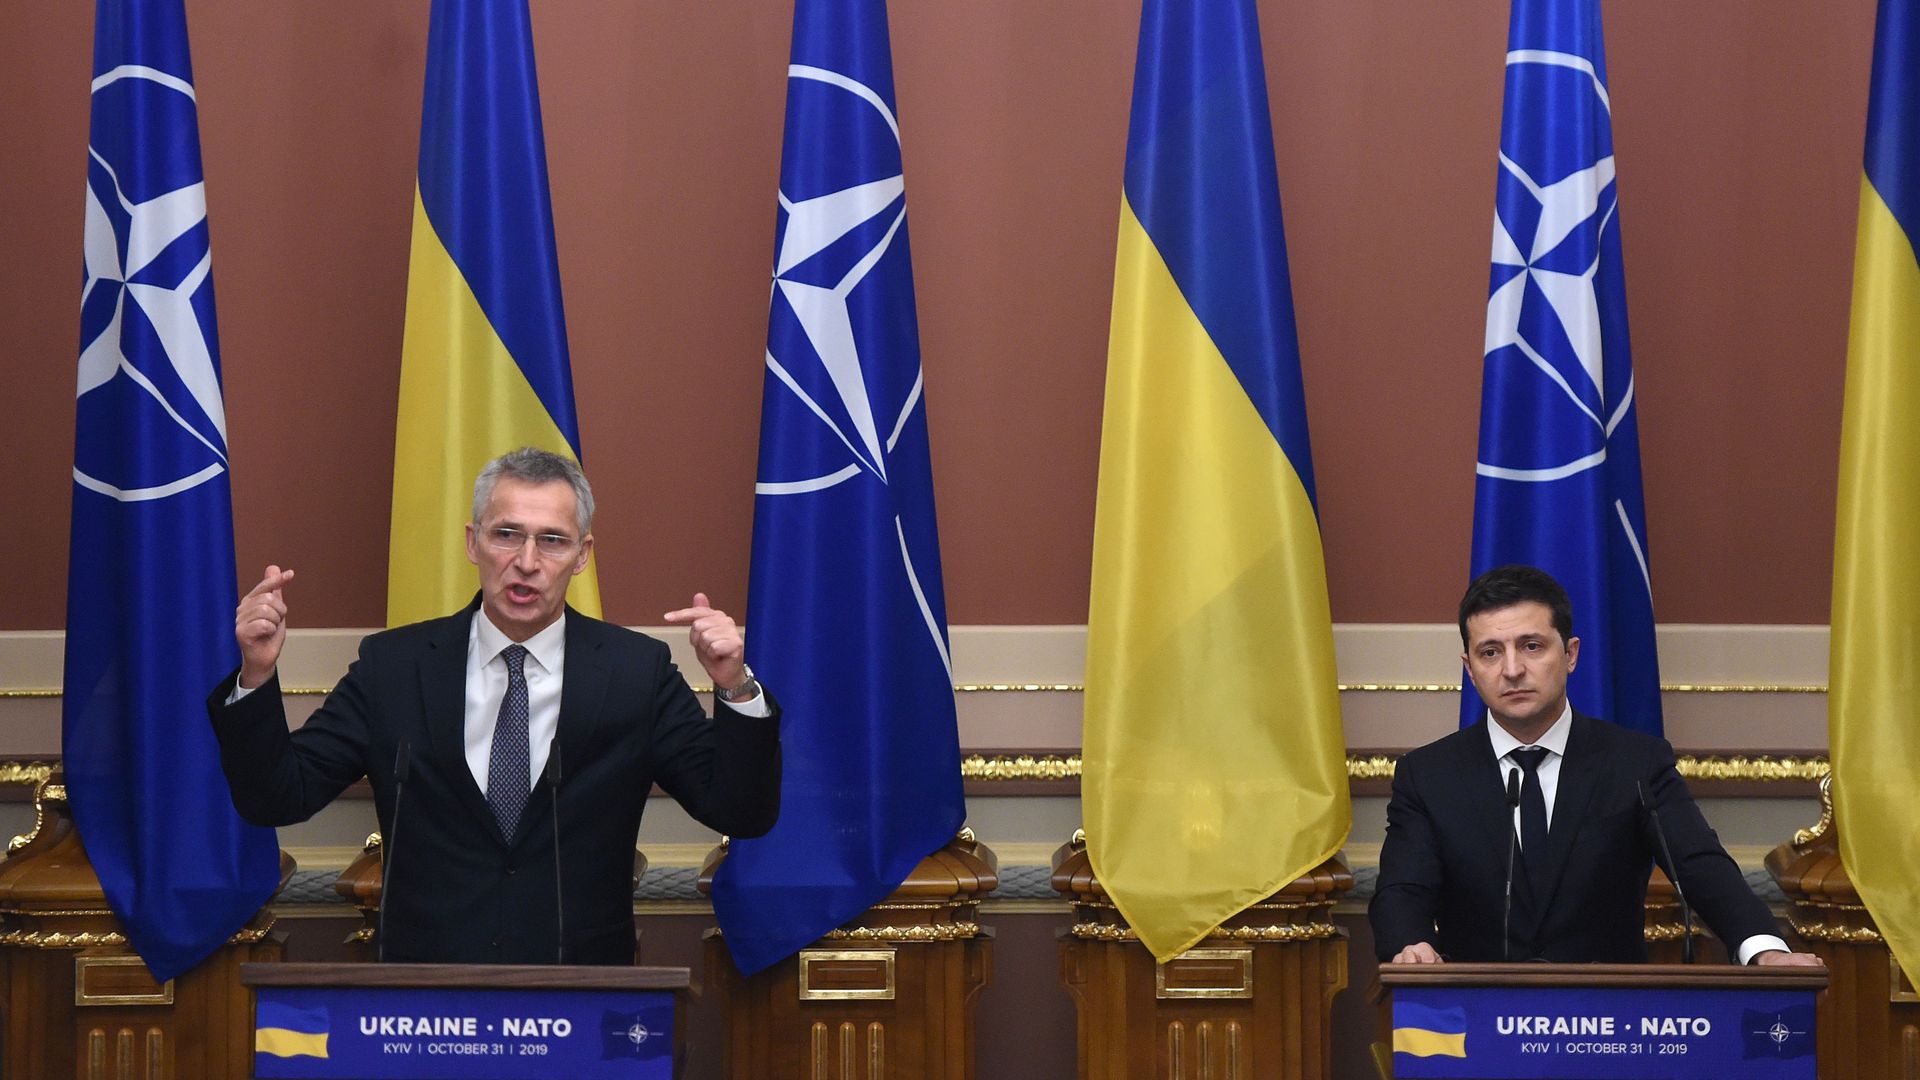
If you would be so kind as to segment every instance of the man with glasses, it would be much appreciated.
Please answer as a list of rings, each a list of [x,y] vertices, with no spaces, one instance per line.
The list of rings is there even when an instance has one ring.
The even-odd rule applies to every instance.
[[[631,861],[645,799],[656,782],[704,825],[731,836],[762,836],[778,816],[780,773],[777,707],[743,662],[743,642],[735,622],[700,594],[666,621],[688,627],[695,653],[715,688],[715,717],[709,722],[661,642],[568,609],[565,590],[592,554],[593,493],[575,461],[546,451],[523,448],[490,462],[477,477],[465,551],[479,571],[480,595],[458,614],[372,634],[324,704],[297,730],[288,732],[277,676],[293,572],[273,565],[235,610],[242,665],[213,691],[208,704],[236,808],[250,822],[274,827],[305,821],[363,775],[370,781],[386,848],[381,953],[388,959],[447,962],[631,964],[636,950],[631,908]]]

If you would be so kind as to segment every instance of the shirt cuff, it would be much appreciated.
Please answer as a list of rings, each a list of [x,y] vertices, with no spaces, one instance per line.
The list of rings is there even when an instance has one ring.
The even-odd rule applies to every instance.
[[[727,707],[742,716],[765,719],[772,715],[771,706],[764,692],[757,690],[753,697],[737,702],[726,702]]]
[[[1750,937],[1740,944],[1737,954],[1739,963],[1743,965],[1751,963],[1754,957],[1763,952],[1770,951],[1791,952],[1785,940],[1775,935],[1762,934]]]
[[[265,686],[264,682],[261,687],[249,688],[240,687],[238,676],[236,675],[233,690],[222,704],[230,706]]]

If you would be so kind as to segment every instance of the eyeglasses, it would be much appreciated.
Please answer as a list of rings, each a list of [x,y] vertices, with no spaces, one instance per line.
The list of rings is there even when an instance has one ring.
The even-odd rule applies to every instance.
[[[516,553],[522,550],[529,539],[533,541],[537,553],[542,557],[552,559],[563,559],[573,555],[579,544],[573,537],[552,533],[529,533],[524,530],[503,526],[480,529],[480,531],[488,546],[499,551]]]

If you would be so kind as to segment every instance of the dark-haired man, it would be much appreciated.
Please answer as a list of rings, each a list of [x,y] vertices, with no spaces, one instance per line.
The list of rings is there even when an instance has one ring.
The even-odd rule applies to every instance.
[[[1470,585],[1458,610],[1466,670],[1489,709],[1486,719],[1406,755],[1396,768],[1378,884],[1369,912],[1379,958],[1394,963],[1469,961],[1644,962],[1644,897],[1657,844],[1652,817],[1642,806],[1640,791],[1660,817],[1676,865],[1668,868],[1700,914],[1741,963],[1820,964],[1816,956],[1789,952],[1765,906],[1752,891],[1687,792],[1668,742],[1574,712],[1565,688],[1580,653],[1567,592],[1549,575],[1533,566],[1505,566],[1484,573]],[[1509,830],[1519,834],[1508,941],[1502,942]],[[1521,806],[1509,811],[1506,792],[1511,773],[1520,775]]]
[[[688,626],[696,655],[716,689],[715,717],[709,722],[661,642],[571,610],[564,602],[569,581],[585,569],[592,547],[593,493],[575,461],[540,449],[522,449],[488,463],[476,479],[465,552],[479,570],[480,594],[460,613],[371,635],[325,703],[298,730],[288,733],[276,670],[286,632],[288,571],[274,566],[237,606],[235,628],[243,664],[210,695],[209,707],[234,805],[248,822],[275,826],[304,821],[364,774],[370,783],[382,832],[391,837],[383,883],[383,953],[389,960],[457,962],[632,964],[635,955],[631,873],[636,835],[649,792],[656,782],[705,825],[732,836],[762,836],[777,818],[781,766],[776,707],[743,663],[743,640],[733,620],[696,592],[692,607],[668,613],[667,622]]]

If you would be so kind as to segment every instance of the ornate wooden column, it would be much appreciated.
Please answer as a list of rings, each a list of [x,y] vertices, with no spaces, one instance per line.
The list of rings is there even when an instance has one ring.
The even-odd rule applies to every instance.
[[[904,883],[884,901],[789,959],[749,978],[739,974],[717,928],[706,933],[706,984],[725,1012],[724,1075],[732,1080],[970,1080],[973,1076],[974,1004],[989,978],[992,934],[975,923],[978,902],[998,884],[996,857],[968,830],[920,863]],[[709,856],[698,882],[702,893],[710,893],[712,877],[727,853],[725,842]]]
[[[1076,922],[1060,936],[1061,978],[1078,1007],[1078,1075],[1084,1080],[1249,1080],[1253,1078],[1318,1078],[1330,1075],[1333,996],[1347,985],[1347,937],[1332,921],[1332,903],[1353,886],[1352,874],[1336,856],[1229,921],[1198,946],[1164,964],[1158,964],[1122,918],[1093,874],[1081,832],[1054,855],[1053,887],[1072,901]]]
[[[1820,781],[1821,817],[1817,825],[1801,830],[1767,855],[1766,866],[1787,896],[1795,946],[1821,955],[1830,970],[1829,990],[1818,1001],[1818,1075],[1869,1080],[1920,1080],[1920,997],[1911,973],[1903,973],[1860,899],[1840,858],[1829,777]]]
[[[252,1022],[250,998],[237,979],[240,962],[282,960],[282,945],[270,932],[274,918],[266,908],[209,959],[176,980],[156,985],[143,962],[130,951],[72,824],[59,771],[36,787],[36,827],[31,835],[15,838],[0,871],[0,971],[4,971],[4,1076],[22,1078],[78,1077],[87,1080],[184,1080],[224,1077],[242,1080],[252,1074]],[[293,871],[292,859],[281,853],[282,887]]]

